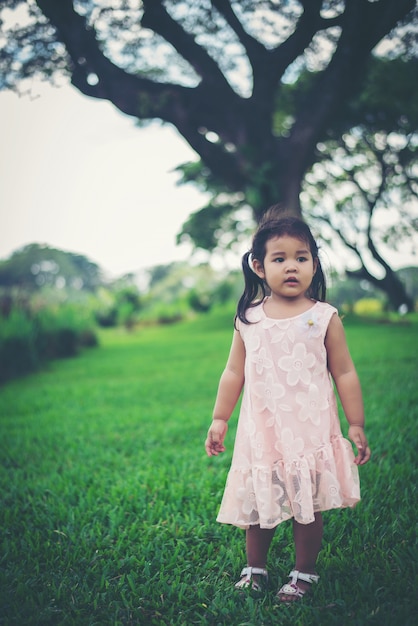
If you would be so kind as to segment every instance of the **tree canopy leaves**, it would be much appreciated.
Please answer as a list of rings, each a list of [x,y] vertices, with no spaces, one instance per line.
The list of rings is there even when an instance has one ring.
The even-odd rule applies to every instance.
[[[0,44],[0,68],[4,87],[14,87],[25,77],[42,75],[50,79],[66,73],[78,90],[91,97],[110,100],[120,111],[142,120],[159,119],[175,127],[229,192],[241,192],[248,197],[255,215],[259,215],[271,204],[282,201],[292,213],[300,213],[299,193],[304,175],[314,161],[316,143],[323,139],[345,102],[360,90],[370,55],[381,40],[396,29],[397,50],[410,54],[413,29],[410,25],[415,5],[414,0],[349,0],[291,0],[284,2],[238,0],[144,0],[139,4],[124,0],[109,3],[104,0],[27,0],[4,0],[1,13],[4,34]],[[299,95],[298,104],[284,131],[276,121],[286,83],[295,81],[303,69],[316,74]]]

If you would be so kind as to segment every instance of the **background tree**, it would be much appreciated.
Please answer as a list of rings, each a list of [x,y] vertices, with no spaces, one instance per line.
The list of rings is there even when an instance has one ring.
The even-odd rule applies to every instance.
[[[158,119],[173,125],[197,153],[217,184],[230,192],[243,194],[257,218],[269,205],[282,201],[291,213],[301,213],[299,196],[304,175],[314,162],[317,142],[324,139],[336,116],[351,97],[361,89],[364,72],[373,48],[398,25],[409,24],[415,0],[349,0],[292,0],[288,2],[215,0],[143,0],[138,6],[124,0],[117,0],[111,4],[92,0],[27,0],[3,0],[3,33],[0,64],[3,87],[15,87],[22,78],[41,75],[51,79],[62,73],[69,74],[73,85],[87,96],[109,100],[121,111],[142,120]],[[277,112],[281,106],[284,84],[293,80],[304,69],[316,71],[312,81],[298,94],[297,105],[285,128],[277,124]],[[14,25],[12,10],[26,8],[26,21]],[[406,45],[409,29],[398,31],[398,46]]]
[[[410,311],[413,307],[413,298],[385,258],[385,252],[394,250],[413,253],[417,242],[418,224],[418,164],[417,160],[418,140],[418,64],[416,59],[374,59],[369,62],[365,89],[356,97],[352,97],[327,131],[328,139],[317,144],[315,163],[305,177],[301,201],[312,225],[317,226],[318,235],[323,242],[335,248],[336,234],[342,244],[340,248],[351,269],[348,275],[361,280],[366,279],[385,294],[391,308],[397,309],[404,304]],[[192,241],[196,246],[212,250],[230,245],[232,241],[240,239],[240,229],[246,237],[244,216],[247,203],[243,194],[226,194],[217,185],[208,169],[200,162],[180,165],[183,182],[193,181],[212,196],[207,206],[191,215],[184,225],[178,239]],[[283,90],[284,101],[277,113],[277,123],[283,129],[291,123],[292,112],[297,105],[295,101],[314,79],[311,73],[302,73],[295,84],[286,86]]]
[[[8,259],[0,262],[0,286],[5,288],[16,287],[31,291],[42,287],[65,288],[69,289],[95,291],[103,282],[102,274],[98,265],[89,260],[85,256],[52,248],[48,246],[37,244],[29,244],[13,253]]]
[[[418,223],[418,83],[416,79],[418,69],[416,60],[406,61],[399,59],[388,61],[374,61],[371,65],[367,87],[358,99],[352,102],[343,123],[352,125],[348,132],[336,128],[333,139],[317,145],[318,153],[317,162],[305,178],[303,200],[313,221],[318,223],[322,237],[334,239],[336,234],[344,246],[349,262],[348,276],[367,281],[385,293],[391,308],[413,310],[413,298],[387,260],[388,250],[414,254],[417,243]]]
[[[402,306],[413,311],[414,303],[401,281],[386,259],[382,249],[415,252],[411,249],[411,231],[418,232],[417,179],[410,178],[411,154],[416,151],[416,146],[411,146],[408,138],[392,133],[371,133],[361,128],[357,128],[336,142],[329,142],[323,146],[323,159],[306,178],[306,204],[311,207],[311,217],[315,223],[320,223],[321,238],[332,240],[336,233],[345,249],[349,267],[352,256],[357,269],[346,269],[347,275],[362,280],[366,280],[386,293],[391,308],[397,310]]]

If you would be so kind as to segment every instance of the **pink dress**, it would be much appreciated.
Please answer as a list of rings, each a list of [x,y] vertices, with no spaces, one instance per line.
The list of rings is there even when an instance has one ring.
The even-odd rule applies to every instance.
[[[326,303],[316,302],[308,311],[289,319],[273,319],[266,316],[262,304],[248,310],[247,317],[252,324],[238,323],[238,328],[246,348],[245,383],[232,461],[217,521],[238,526],[245,529],[252,525],[271,528],[292,517],[300,523],[307,524],[314,521],[314,512],[337,508],[354,506],[360,499],[358,472],[350,442],[342,436],[333,384],[327,366],[327,357],[324,341],[329,321],[338,310]]]

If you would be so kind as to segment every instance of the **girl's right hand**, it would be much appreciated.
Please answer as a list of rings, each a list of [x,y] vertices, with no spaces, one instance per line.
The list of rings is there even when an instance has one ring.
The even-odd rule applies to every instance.
[[[355,445],[357,449],[357,455],[354,461],[356,465],[362,465],[366,463],[370,460],[371,454],[367,439],[365,435],[363,427],[353,425],[349,427],[348,435],[351,440]]]
[[[214,419],[208,431],[207,437],[205,442],[205,446],[206,452],[208,456],[216,456],[220,453],[224,452],[226,448],[223,444],[224,439],[226,435],[228,428],[227,422],[221,419]]]

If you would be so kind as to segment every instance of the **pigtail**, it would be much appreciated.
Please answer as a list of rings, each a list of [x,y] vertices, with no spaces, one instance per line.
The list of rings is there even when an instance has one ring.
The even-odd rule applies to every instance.
[[[242,258],[242,267],[245,284],[244,291],[239,300],[237,307],[236,319],[238,319],[246,324],[250,323],[245,316],[246,310],[251,307],[258,305],[266,296],[265,285],[262,278],[258,277],[250,265],[252,261],[252,254],[250,250],[244,254]]]
[[[317,259],[317,267],[312,282],[308,291],[307,290],[307,295],[311,298],[318,301],[325,302],[326,298],[326,279],[318,256]]]

